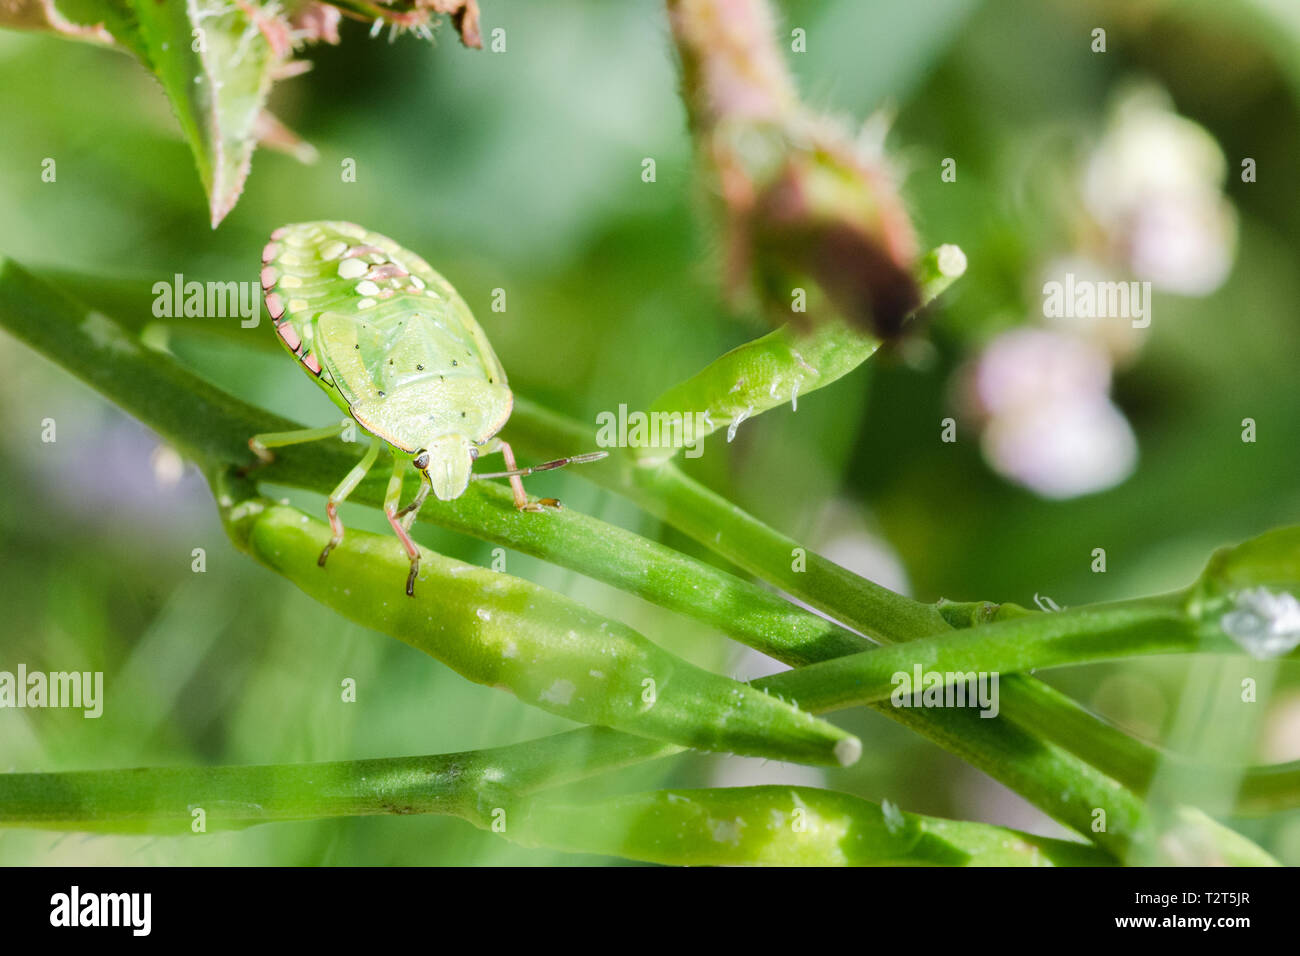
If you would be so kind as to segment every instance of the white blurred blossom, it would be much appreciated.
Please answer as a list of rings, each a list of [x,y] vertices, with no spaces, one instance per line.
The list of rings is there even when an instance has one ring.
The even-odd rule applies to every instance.
[[[970,375],[968,401],[975,416],[983,420],[982,449],[987,462],[996,472],[1044,497],[1059,499],[1100,491],[1119,483],[1131,473],[1137,460],[1137,441],[1125,417],[1108,398],[1111,370],[1108,356],[1099,346],[1078,335],[1024,327],[1000,335],[980,354]]]
[[[1147,84],[1133,89],[1119,99],[1101,140],[1086,164],[1083,179],[1083,198],[1086,207],[1138,280],[1151,281],[1156,287],[1180,294],[1198,296],[1210,293],[1222,283],[1230,271],[1235,253],[1237,226],[1235,211],[1222,191],[1228,170],[1224,154],[1214,139],[1202,126],[1174,112],[1165,92]]]
[[[1044,497],[1062,499],[1104,490],[1124,480],[1133,470],[1137,456],[1136,439],[1126,418],[1106,396],[1080,395],[1068,400],[1057,399],[994,418],[984,432],[982,445],[986,459],[995,470]]]
[[[1090,342],[1076,335],[1036,328],[1019,328],[1000,335],[983,351],[975,367],[973,384],[979,412],[992,417],[1019,412],[1045,402],[1070,401],[1081,395],[1106,395],[1110,384],[1111,368],[1105,353]]]

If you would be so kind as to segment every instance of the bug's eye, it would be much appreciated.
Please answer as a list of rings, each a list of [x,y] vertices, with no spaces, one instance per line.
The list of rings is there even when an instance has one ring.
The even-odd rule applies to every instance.
[[[427,452],[422,450],[415,458],[413,462],[415,468],[422,471],[428,468],[429,462],[429,456]]]

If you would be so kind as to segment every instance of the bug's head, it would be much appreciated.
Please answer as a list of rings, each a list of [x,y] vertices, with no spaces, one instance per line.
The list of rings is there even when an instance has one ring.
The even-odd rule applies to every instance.
[[[466,437],[459,435],[443,435],[431,441],[427,447],[419,452],[412,461],[415,467],[427,474],[433,492],[439,500],[448,501],[458,498],[465,490],[470,479],[473,463],[478,454],[478,448]]]

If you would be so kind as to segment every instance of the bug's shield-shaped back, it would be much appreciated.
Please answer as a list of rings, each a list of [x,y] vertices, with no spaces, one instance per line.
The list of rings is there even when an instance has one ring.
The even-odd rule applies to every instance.
[[[443,343],[438,329],[417,321],[407,321],[400,331],[344,314],[324,313],[316,319],[316,330],[322,344],[322,355],[349,406],[350,413],[367,430],[410,454],[429,447],[441,436],[462,435],[472,443],[486,442],[509,420],[513,395],[505,384],[486,380],[482,364],[469,358],[448,366],[447,354],[454,354],[452,343]]]

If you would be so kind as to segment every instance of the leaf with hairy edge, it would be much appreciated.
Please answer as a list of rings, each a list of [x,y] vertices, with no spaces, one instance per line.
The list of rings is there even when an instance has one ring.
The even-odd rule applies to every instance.
[[[256,126],[272,82],[273,69],[281,62],[252,16],[238,5],[218,0],[187,0],[183,3],[134,2],[141,37],[148,51],[149,65],[162,83],[193,152],[209,199],[212,225],[214,229],[230,211],[240,195],[257,141]]]
[[[118,45],[132,52],[160,81],[193,153],[208,198],[212,225],[216,227],[235,205],[249,170],[252,154],[266,125],[259,120],[276,71],[290,51],[287,25],[252,2],[218,0],[32,0],[2,11],[0,25],[53,29],[64,36]],[[276,50],[268,37],[279,37]]]

